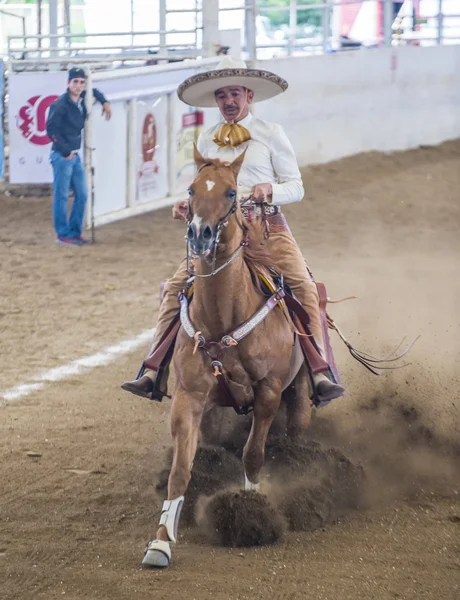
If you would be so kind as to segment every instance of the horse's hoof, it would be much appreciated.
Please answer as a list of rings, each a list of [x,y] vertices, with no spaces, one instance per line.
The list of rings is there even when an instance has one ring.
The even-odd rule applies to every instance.
[[[148,543],[142,563],[143,568],[168,568],[171,557],[171,553],[169,543],[161,540],[154,540]]]

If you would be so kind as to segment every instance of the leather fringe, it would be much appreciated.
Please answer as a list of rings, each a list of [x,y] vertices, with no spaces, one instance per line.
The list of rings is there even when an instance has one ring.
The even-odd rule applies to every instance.
[[[377,358],[365,352],[359,350],[353,347],[344,336],[333,320],[329,316],[327,316],[329,328],[335,330],[347,347],[352,357],[359,362],[374,375],[380,375],[382,370],[395,370],[407,367],[412,363],[408,362],[397,365],[390,363],[396,363],[406,356],[420,337],[419,334],[415,339],[401,354],[394,356],[404,342],[405,338],[403,338],[398,346],[389,354],[387,358]]]

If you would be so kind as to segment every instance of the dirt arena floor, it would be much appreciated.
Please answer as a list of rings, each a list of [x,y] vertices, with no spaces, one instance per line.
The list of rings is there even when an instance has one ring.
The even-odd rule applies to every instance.
[[[359,348],[375,354],[387,354],[406,335],[408,341],[422,335],[409,355],[411,366],[376,378],[355,362],[337,337],[332,338],[348,395],[315,414],[310,436],[323,448],[333,448],[364,469],[366,482],[358,508],[310,531],[288,531],[282,543],[258,548],[224,548],[210,544],[197,526],[182,526],[170,570],[151,572],[139,568],[146,542],[155,533],[161,501],[154,489],[169,447],[168,402],[159,405],[121,391],[118,384],[135,375],[148,344],[114,362],[44,386],[21,398],[5,400],[1,393],[31,382],[41,373],[133,338],[155,324],[160,281],[169,276],[184,254],[183,225],[170,219],[169,208],[97,229],[97,242],[93,247],[65,248],[54,246],[50,198],[17,198],[0,196],[0,454],[0,598],[5,599],[129,600],[151,598],[174,600],[312,599],[317,600],[455,600],[460,598],[460,485],[459,392],[460,310],[460,140],[394,154],[371,153],[304,169],[305,201],[284,211],[317,279],[324,281],[332,298],[356,295],[356,300],[333,306],[330,312],[349,339]]]

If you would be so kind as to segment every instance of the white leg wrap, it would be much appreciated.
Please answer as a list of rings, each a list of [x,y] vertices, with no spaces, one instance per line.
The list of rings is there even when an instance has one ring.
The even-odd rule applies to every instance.
[[[248,491],[259,491],[260,485],[259,483],[252,483],[248,478],[246,472],[245,473],[245,490]]]
[[[182,507],[184,500],[184,496],[180,496],[172,500],[165,500],[163,504],[160,520],[160,525],[165,526],[169,539],[175,543],[177,540],[177,534],[178,524]]]

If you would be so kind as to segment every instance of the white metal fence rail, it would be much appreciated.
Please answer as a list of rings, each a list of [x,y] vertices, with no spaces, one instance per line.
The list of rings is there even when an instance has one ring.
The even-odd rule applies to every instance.
[[[85,32],[85,18],[84,5],[70,5],[70,17],[66,17],[62,11],[56,17],[62,22],[70,18],[70,26],[63,24],[59,36],[37,35],[37,15],[34,5],[8,5],[8,11],[24,18],[26,32],[16,29],[3,50],[12,58],[44,58],[50,55],[51,47],[58,47],[59,56],[89,56],[93,53],[126,54],[145,53],[149,50],[164,54],[195,56],[210,55],[203,52],[206,28],[214,27],[218,30],[237,29],[242,30],[241,48],[246,57],[263,59],[281,56],[304,55],[347,50],[367,46],[455,44],[460,42],[460,19],[459,0],[326,0],[319,2],[304,0],[290,0],[289,5],[262,6],[257,0],[189,0],[180,8],[171,8],[167,0],[152,1],[152,9],[157,8],[159,15],[152,15],[153,27],[145,27],[148,31],[136,29],[136,3],[142,0],[131,0],[131,14],[125,30],[118,32]],[[214,12],[216,16],[214,25],[205,15]],[[282,24],[274,29],[273,22],[283,16]],[[48,6],[43,4],[42,11],[49,18]],[[0,12],[0,30],[6,31]]]

